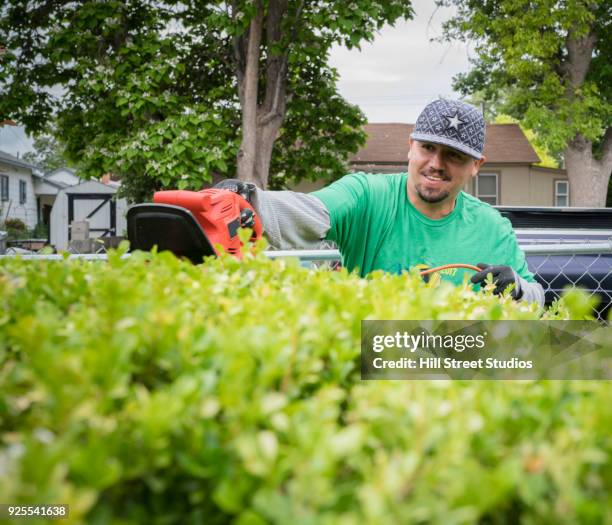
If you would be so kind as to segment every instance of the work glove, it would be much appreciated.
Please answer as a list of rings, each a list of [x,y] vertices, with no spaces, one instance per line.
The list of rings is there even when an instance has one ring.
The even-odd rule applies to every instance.
[[[509,285],[514,284],[514,287],[511,293],[512,298],[516,300],[520,299],[522,295],[522,291],[520,287],[520,283],[516,274],[512,268],[508,266],[498,265],[490,265],[482,263],[478,263],[477,266],[482,270],[471,277],[471,282],[475,284],[479,284],[483,285],[489,273],[491,273],[496,286],[492,293],[500,295],[504,292]]]
[[[250,204],[252,204],[251,200],[254,195],[256,190],[256,186],[252,183],[245,182],[237,179],[226,179],[213,186],[214,189],[219,189],[228,190],[238,194],[243,198]]]
[[[239,179],[226,179],[213,186],[214,189],[221,189],[231,191],[239,195],[243,198],[250,204],[252,204],[251,200],[254,194],[256,186],[254,184],[238,180]],[[249,228],[253,229],[255,226],[255,215],[253,211],[247,208],[241,210],[240,217],[240,226],[244,228]]]

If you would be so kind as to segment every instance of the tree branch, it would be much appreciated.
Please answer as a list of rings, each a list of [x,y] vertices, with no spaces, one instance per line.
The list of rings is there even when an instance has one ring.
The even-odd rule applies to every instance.
[[[291,37],[291,41],[294,42],[296,38],[298,25],[300,21],[304,5],[304,0],[301,0],[296,11],[296,15],[294,21],[292,29]]]
[[[592,55],[595,44],[598,39],[593,28],[591,28],[589,34],[583,37],[575,37],[571,28],[568,32],[566,42],[568,51],[568,55],[565,67],[570,79],[571,87],[577,88],[583,85],[592,59]]]
[[[255,164],[257,157],[257,126],[259,71],[260,48],[263,25],[263,8],[261,0],[256,0],[255,7],[255,15],[251,20],[249,26],[243,86],[239,91],[241,96],[242,120],[242,142],[237,156],[238,166],[238,178],[242,180],[254,180],[255,174]]]
[[[263,118],[270,120],[278,115],[283,116],[287,103],[291,97],[286,97],[286,79],[288,64],[288,56],[290,48],[290,43],[288,43],[286,50],[282,58],[280,69],[275,86],[274,97],[272,107],[270,113]],[[296,38],[298,25],[300,21],[302,12],[304,5],[304,0],[301,0],[296,11],[296,13],[291,33],[290,42],[294,42]],[[281,112],[279,107],[282,101],[283,107]]]
[[[576,150],[583,151],[586,149],[590,150],[592,146],[592,142],[587,139],[582,133],[577,133],[573,138],[568,141],[568,146]]]
[[[298,25],[305,1],[301,0],[297,8],[289,41],[283,53],[279,55],[273,55],[269,51],[266,74],[266,95],[263,107],[266,112],[259,120],[260,125],[265,125],[277,118],[284,115],[286,104],[286,96],[285,92],[289,49],[290,42],[295,40]],[[267,23],[267,37],[268,49],[282,39],[281,22],[288,8],[287,0],[271,0]]]
[[[263,20],[263,7],[260,0],[257,0],[255,17],[251,20],[249,28],[248,41],[246,48],[245,79],[245,100],[247,106],[254,102],[256,108],[257,102],[259,71],[259,62]]]
[[[232,39],[233,55],[237,80],[239,99],[243,107],[244,105],[244,82],[246,66],[246,45],[244,35],[240,34],[241,35],[235,35]],[[232,23],[236,24],[237,5],[235,0],[232,3],[231,17]]]
[[[605,133],[602,144],[602,152],[603,152],[601,161],[603,166],[609,169],[612,164],[612,127],[608,127]]]

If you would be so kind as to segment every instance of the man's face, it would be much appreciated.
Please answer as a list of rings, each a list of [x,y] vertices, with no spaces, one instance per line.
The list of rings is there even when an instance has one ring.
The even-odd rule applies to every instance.
[[[433,204],[454,200],[458,194],[469,180],[478,173],[481,165],[485,161],[484,157],[478,160],[468,155],[446,146],[427,142],[422,142],[410,139],[410,148],[408,156],[409,163],[408,170],[410,174],[408,183],[410,188],[423,202]]]

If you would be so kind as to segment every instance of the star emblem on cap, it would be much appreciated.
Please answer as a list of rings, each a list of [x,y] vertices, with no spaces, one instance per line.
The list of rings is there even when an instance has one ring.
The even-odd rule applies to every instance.
[[[447,124],[446,128],[451,128],[451,127],[458,131],[459,126],[466,123],[465,121],[458,117],[458,112],[454,112],[456,113],[452,116],[444,115],[444,118],[448,119],[447,120]]]
[[[463,152],[475,158],[481,158],[484,146],[485,130],[486,125],[482,114],[474,107],[462,101],[438,99],[426,105],[418,117],[413,130],[410,136],[415,140],[422,141],[432,141]]]

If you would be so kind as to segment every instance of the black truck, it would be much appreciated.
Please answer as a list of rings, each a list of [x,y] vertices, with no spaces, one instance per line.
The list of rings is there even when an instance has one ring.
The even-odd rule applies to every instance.
[[[612,304],[612,208],[585,209],[579,208],[552,208],[512,207],[498,206],[498,210],[511,221],[521,247],[525,250],[528,266],[545,290],[546,305],[550,305],[559,296],[565,287],[574,286],[582,288],[596,295],[600,301],[596,309],[597,319],[607,320]]]

